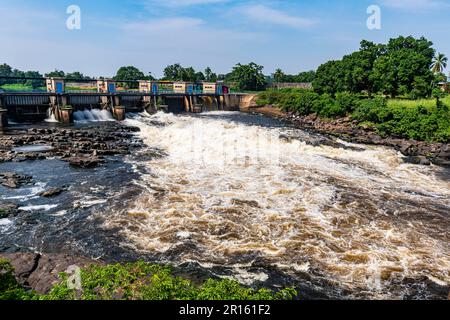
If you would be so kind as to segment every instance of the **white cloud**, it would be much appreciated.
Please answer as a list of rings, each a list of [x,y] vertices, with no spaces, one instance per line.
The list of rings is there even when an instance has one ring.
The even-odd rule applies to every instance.
[[[253,5],[251,6],[245,6],[240,8],[240,12],[244,14],[248,18],[254,21],[284,26],[301,29],[310,27],[314,25],[316,21],[309,19],[291,15],[285,12],[268,7],[264,5]]]
[[[421,10],[434,9],[442,7],[448,7],[448,4],[440,0],[382,0],[382,4],[387,7],[404,10],[411,10],[409,11]]]
[[[212,4],[221,3],[229,1],[230,0],[147,0],[145,6],[146,4],[147,9],[150,9],[154,6],[176,7],[185,7],[197,5],[205,5]]]

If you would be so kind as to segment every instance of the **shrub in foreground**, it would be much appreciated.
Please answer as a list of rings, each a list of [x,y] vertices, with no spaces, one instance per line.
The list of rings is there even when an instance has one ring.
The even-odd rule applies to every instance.
[[[81,270],[81,282],[82,290],[78,291],[68,287],[68,275],[64,273],[60,275],[62,280],[60,284],[54,286],[48,295],[38,295],[28,293],[18,285],[14,278],[13,270],[8,262],[2,260],[1,265],[0,299],[9,300],[35,299],[42,300],[291,300],[297,296],[297,292],[293,289],[286,289],[276,292],[266,289],[257,290],[245,287],[233,280],[208,280],[200,286],[196,286],[190,281],[173,275],[171,267],[145,263],[143,262],[97,266],[93,265]]]

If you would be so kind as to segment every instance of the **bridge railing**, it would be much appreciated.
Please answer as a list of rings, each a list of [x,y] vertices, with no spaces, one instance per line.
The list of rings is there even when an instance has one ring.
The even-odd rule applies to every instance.
[[[162,81],[132,80],[89,79],[91,78],[81,79],[47,78],[13,77],[4,77],[0,76],[0,92],[27,93],[43,93],[47,92],[60,94],[67,93],[77,93],[81,94],[86,93],[109,93],[111,94],[118,93],[162,94],[184,94],[191,95],[216,94],[221,95],[224,91],[221,84],[213,83],[202,83],[182,82]]]

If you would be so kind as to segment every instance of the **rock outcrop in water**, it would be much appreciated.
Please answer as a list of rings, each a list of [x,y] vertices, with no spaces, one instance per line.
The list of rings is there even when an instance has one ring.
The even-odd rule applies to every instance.
[[[0,219],[8,218],[8,217],[17,215],[18,211],[19,205],[12,203],[8,202],[4,202],[0,204]]]
[[[31,182],[32,178],[31,176],[23,175],[13,172],[5,172],[1,173],[0,171],[0,184],[3,186],[13,189],[19,188],[21,185],[28,184]]]
[[[28,160],[38,160],[50,158],[57,158],[69,162],[73,167],[90,168],[95,167],[104,160],[104,156],[129,154],[130,151],[141,145],[141,141],[138,140],[133,133],[139,130],[138,128],[126,126],[115,123],[109,123],[106,125],[99,125],[81,128],[32,128],[24,130],[14,128],[0,136],[0,162],[20,162]],[[33,147],[28,151],[23,146],[51,146],[38,151],[33,151]]]

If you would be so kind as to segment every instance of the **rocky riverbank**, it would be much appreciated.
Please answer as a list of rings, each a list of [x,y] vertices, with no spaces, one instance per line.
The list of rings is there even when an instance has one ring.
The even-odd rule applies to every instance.
[[[92,265],[97,265],[102,264],[101,262],[91,259],[83,257],[75,257],[71,255],[63,254],[48,254],[26,253],[2,254],[0,252],[0,259],[8,260],[14,269],[17,282],[25,289],[31,289],[39,294],[47,294],[53,287],[55,285],[61,282],[59,274],[63,272],[67,272],[70,267],[74,266],[82,268]]]
[[[450,144],[442,143],[431,143],[427,142],[394,137],[380,137],[374,128],[366,126],[360,126],[358,122],[348,117],[332,120],[320,118],[316,115],[303,116],[293,113],[286,113],[277,108],[270,106],[256,106],[254,105],[241,111],[261,114],[279,119],[288,122],[297,128],[309,130],[323,134],[335,136],[347,142],[386,146],[391,147],[402,153],[405,157],[405,161],[413,164],[428,165],[432,164],[448,167],[450,167]]]
[[[40,160],[54,158],[69,162],[73,167],[92,168],[105,161],[105,156],[120,155],[129,154],[131,150],[140,147],[142,142],[135,137],[134,133],[140,130],[138,128],[126,126],[117,123],[110,122],[103,125],[98,125],[79,128],[74,127],[48,128],[33,127],[29,128],[11,128],[0,135],[0,162],[21,162],[29,160]],[[8,177],[0,176],[0,183],[13,186],[14,182],[14,177]]]

